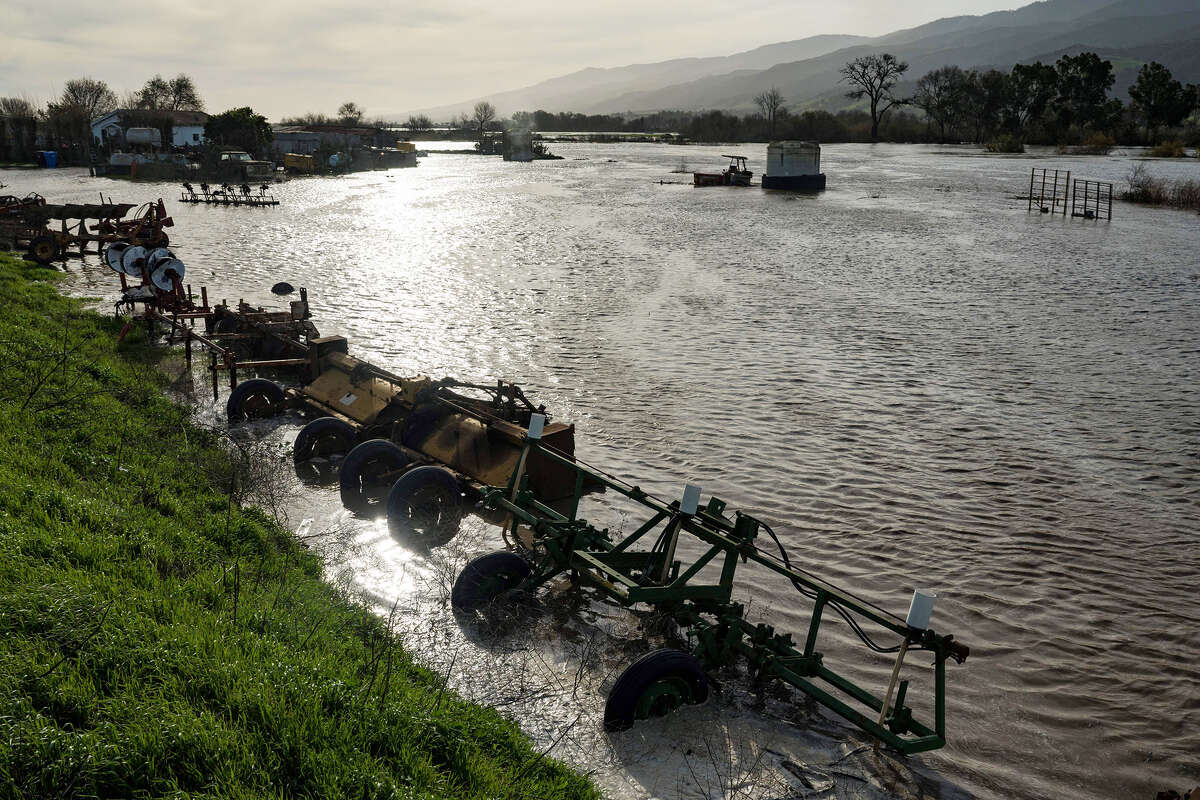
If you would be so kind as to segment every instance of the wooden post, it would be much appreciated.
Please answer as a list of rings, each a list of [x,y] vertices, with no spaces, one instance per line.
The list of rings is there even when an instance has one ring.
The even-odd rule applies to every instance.
[[[192,362],[192,336],[190,330],[185,330],[185,360],[188,367],[190,369]]]
[[[1071,176],[1071,172],[1067,170],[1064,188],[1063,213],[1064,217],[1066,217],[1068,212],[1068,203],[1071,198],[1071,182],[1070,184]]]
[[[1039,198],[1039,209],[1044,208],[1044,194],[1046,178],[1046,170],[1043,170],[1042,175],[1042,181],[1040,193]]]
[[[1036,172],[1036,168],[1031,168],[1031,173],[1029,190],[1028,195],[1028,205],[1027,210],[1032,211],[1032,201],[1033,197],[1032,194],[1034,187],[1034,183]]]
[[[215,403],[217,401],[219,389],[218,385],[217,364],[216,351],[210,351],[210,369],[212,377],[213,398]]]

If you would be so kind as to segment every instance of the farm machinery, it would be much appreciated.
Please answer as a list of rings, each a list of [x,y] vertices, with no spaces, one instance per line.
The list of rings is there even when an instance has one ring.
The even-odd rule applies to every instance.
[[[0,241],[8,241],[14,248],[25,247],[31,260],[45,266],[66,255],[71,248],[77,248],[81,254],[93,243],[98,247],[119,242],[153,248],[167,246],[170,240],[164,229],[173,225],[173,220],[168,216],[162,200],[143,204],[130,216],[125,216],[135,208],[134,204],[114,203],[102,196],[100,203],[50,204],[39,196],[31,195],[24,198],[0,197]]]
[[[318,464],[338,463],[338,480],[342,502],[350,509],[364,512],[379,504],[385,508],[391,532],[425,547],[443,543],[454,536],[469,505],[488,487],[505,482],[518,469],[526,476],[529,491],[546,503],[572,496],[575,477],[536,453],[531,458],[523,449],[525,431],[532,417],[546,414],[544,406],[534,405],[517,385],[501,381],[493,383],[466,383],[451,378],[407,377],[397,375],[350,355],[344,336],[311,338],[305,360],[311,372],[308,382],[288,389],[261,377],[240,383],[229,396],[226,409],[231,420],[262,417],[290,407],[316,417],[301,430],[294,443],[294,457],[300,471]],[[545,424],[544,436],[568,461],[574,450],[574,425],[555,422]]]
[[[276,311],[223,301],[211,307],[204,288],[199,305],[183,282],[183,265],[168,252],[121,242],[110,245],[105,258],[114,269],[141,282],[125,292],[144,294],[142,319],[150,326],[162,323],[183,340],[189,360],[193,341],[209,348],[215,398],[218,371],[228,371],[231,390],[225,409],[233,423],[294,409],[312,418],[295,438],[294,459],[301,474],[321,465],[336,473],[342,501],[357,512],[385,510],[390,532],[413,545],[430,548],[451,540],[472,506],[502,527],[509,548],[475,557],[460,571],[451,591],[451,605],[464,622],[563,581],[627,609],[650,610],[680,633],[678,648],[655,649],[627,666],[612,686],[605,705],[604,726],[613,732],[706,700],[718,671],[743,666],[758,687],[776,683],[792,687],[884,743],[909,755],[945,745],[947,663],[966,661],[970,648],[929,626],[933,594],[917,589],[907,616],[898,616],[827,582],[793,560],[769,524],[749,514],[732,511],[716,496],[701,504],[701,489],[687,485],[681,499],[666,501],[576,458],[574,425],[554,421],[513,382],[474,383],[397,375],[352,355],[344,336],[321,336],[312,323],[305,289],[287,310]],[[807,625],[799,638],[748,617],[746,606],[733,597],[740,562],[780,577],[801,596],[792,610],[807,611]],[[828,622],[840,620],[869,653],[895,658],[885,687],[868,688],[828,656]],[[580,515],[581,501],[592,492],[610,493],[633,507],[631,533],[598,527]],[[238,371],[291,370],[297,380],[287,388],[261,376],[238,382]],[[906,676],[905,659],[911,650],[931,655],[932,671]],[[834,652],[844,653],[846,641],[841,637]]]
[[[605,708],[605,728],[616,731],[708,698],[710,672],[743,659],[757,684],[775,680],[791,686],[906,755],[938,748],[945,744],[945,690],[947,661],[965,662],[970,650],[951,636],[936,633],[928,624],[933,595],[918,589],[907,617],[901,618],[833,586],[792,562],[774,531],[765,522],[742,512],[729,513],[724,502],[713,496],[701,507],[699,487],[687,485],[681,500],[667,502],[558,450],[543,434],[543,419],[533,414],[524,443],[522,460],[548,464],[574,487],[570,498],[554,507],[539,498],[527,473],[515,469],[507,483],[483,490],[481,505],[506,515],[506,538],[515,548],[482,555],[467,563],[454,582],[451,599],[456,612],[471,615],[517,595],[527,597],[560,575],[625,607],[649,607],[672,620],[690,643],[686,650],[662,649],[650,652],[630,665],[613,684]],[[753,562],[787,580],[812,608],[802,645],[767,624],[749,622],[744,605],[732,600],[738,562]],[[880,697],[829,666],[818,646],[822,625],[832,612],[845,621],[870,651],[896,655],[888,688]],[[578,516],[579,500],[589,484],[625,497],[646,513],[641,525],[625,536],[600,529]],[[932,722],[919,720],[909,704],[909,680],[900,680],[905,654],[911,650],[925,650],[933,656]],[[887,646],[879,645],[863,626],[874,626],[891,639]],[[758,546],[763,531],[773,542],[776,552]],[[685,565],[679,545],[687,540],[685,551],[698,554]]]

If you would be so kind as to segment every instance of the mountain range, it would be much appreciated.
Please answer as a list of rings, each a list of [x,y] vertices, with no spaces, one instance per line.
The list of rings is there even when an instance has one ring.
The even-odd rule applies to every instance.
[[[947,18],[877,37],[822,35],[768,45],[727,56],[688,58],[610,68],[588,68],[526,87],[422,111],[437,120],[448,119],[467,111],[481,98],[493,103],[502,117],[520,110],[574,111],[587,114],[718,109],[743,113],[754,109],[753,96],[776,86],[792,110],[822,108],[834,111],[851,106],[838,70],[854,57],[886,51],[909,63],[908,79],[913,82],[928,71],[951,63],[966,68],[1010,70],[1015,63],[1052,63],[1062,55],[1091,51],[1112,62],[1117,80],[1112,93],[1124,100],[1140,66],[1152,60],[1163,63],[1183,83],[1200,83],[1200,0],[1044,0],[1010,11]]]

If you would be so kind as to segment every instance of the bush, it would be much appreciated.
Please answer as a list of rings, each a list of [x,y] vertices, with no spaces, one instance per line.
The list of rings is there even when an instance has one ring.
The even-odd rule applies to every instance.
[[[1081,146],[1074,148],[1073,152],[1090,155],[1107,155],[1116,144],[1115,140],[1112,136],[1101,133],[1092,133],[1087,136]]]
[[[986,152],[995,153],[1025,153],[1025,148],[1023,143],[1017,136],[1009,134],[1004,134],[985,145]]]
[[[1168,205],[1188,209],[1200,209],[1200,181],[1193,179],[1187,179],[1170,182],[1150,175],[1142,162],[1131,167],[1127,177],[1129,189],[1121,195],[1122,199],[1131,202],[1156,205]]]
[[[1152,148],[1149,153],[1150,157],[1169,158],[1184,158],[1187,154],[1183,142],[1179,141],[1167,141],[1159,144]]]

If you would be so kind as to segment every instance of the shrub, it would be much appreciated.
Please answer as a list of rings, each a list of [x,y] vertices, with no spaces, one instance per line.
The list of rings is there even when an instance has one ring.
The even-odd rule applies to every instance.
[[[1025,153],[1025,148],[1023,143],[1017,136],[1009,134],[1003,134],[985,145],[986,152],[995,153]]]
[[[1144,163],[1138,163],[1131,168],[1127,176],[1129,189],[1122,194],[1121,198],[1130,202],[1158,205],[1168,205],[1188,209],[1200,209],[1200,180],[1186,179],[1169,182],[1149,174]]]
[[[1159,144],[1152,148],[1149,153],[1150,157],[1169,158],[1184,158],[1187,154],[1183,142],[1179,141],[1167,141]]]

